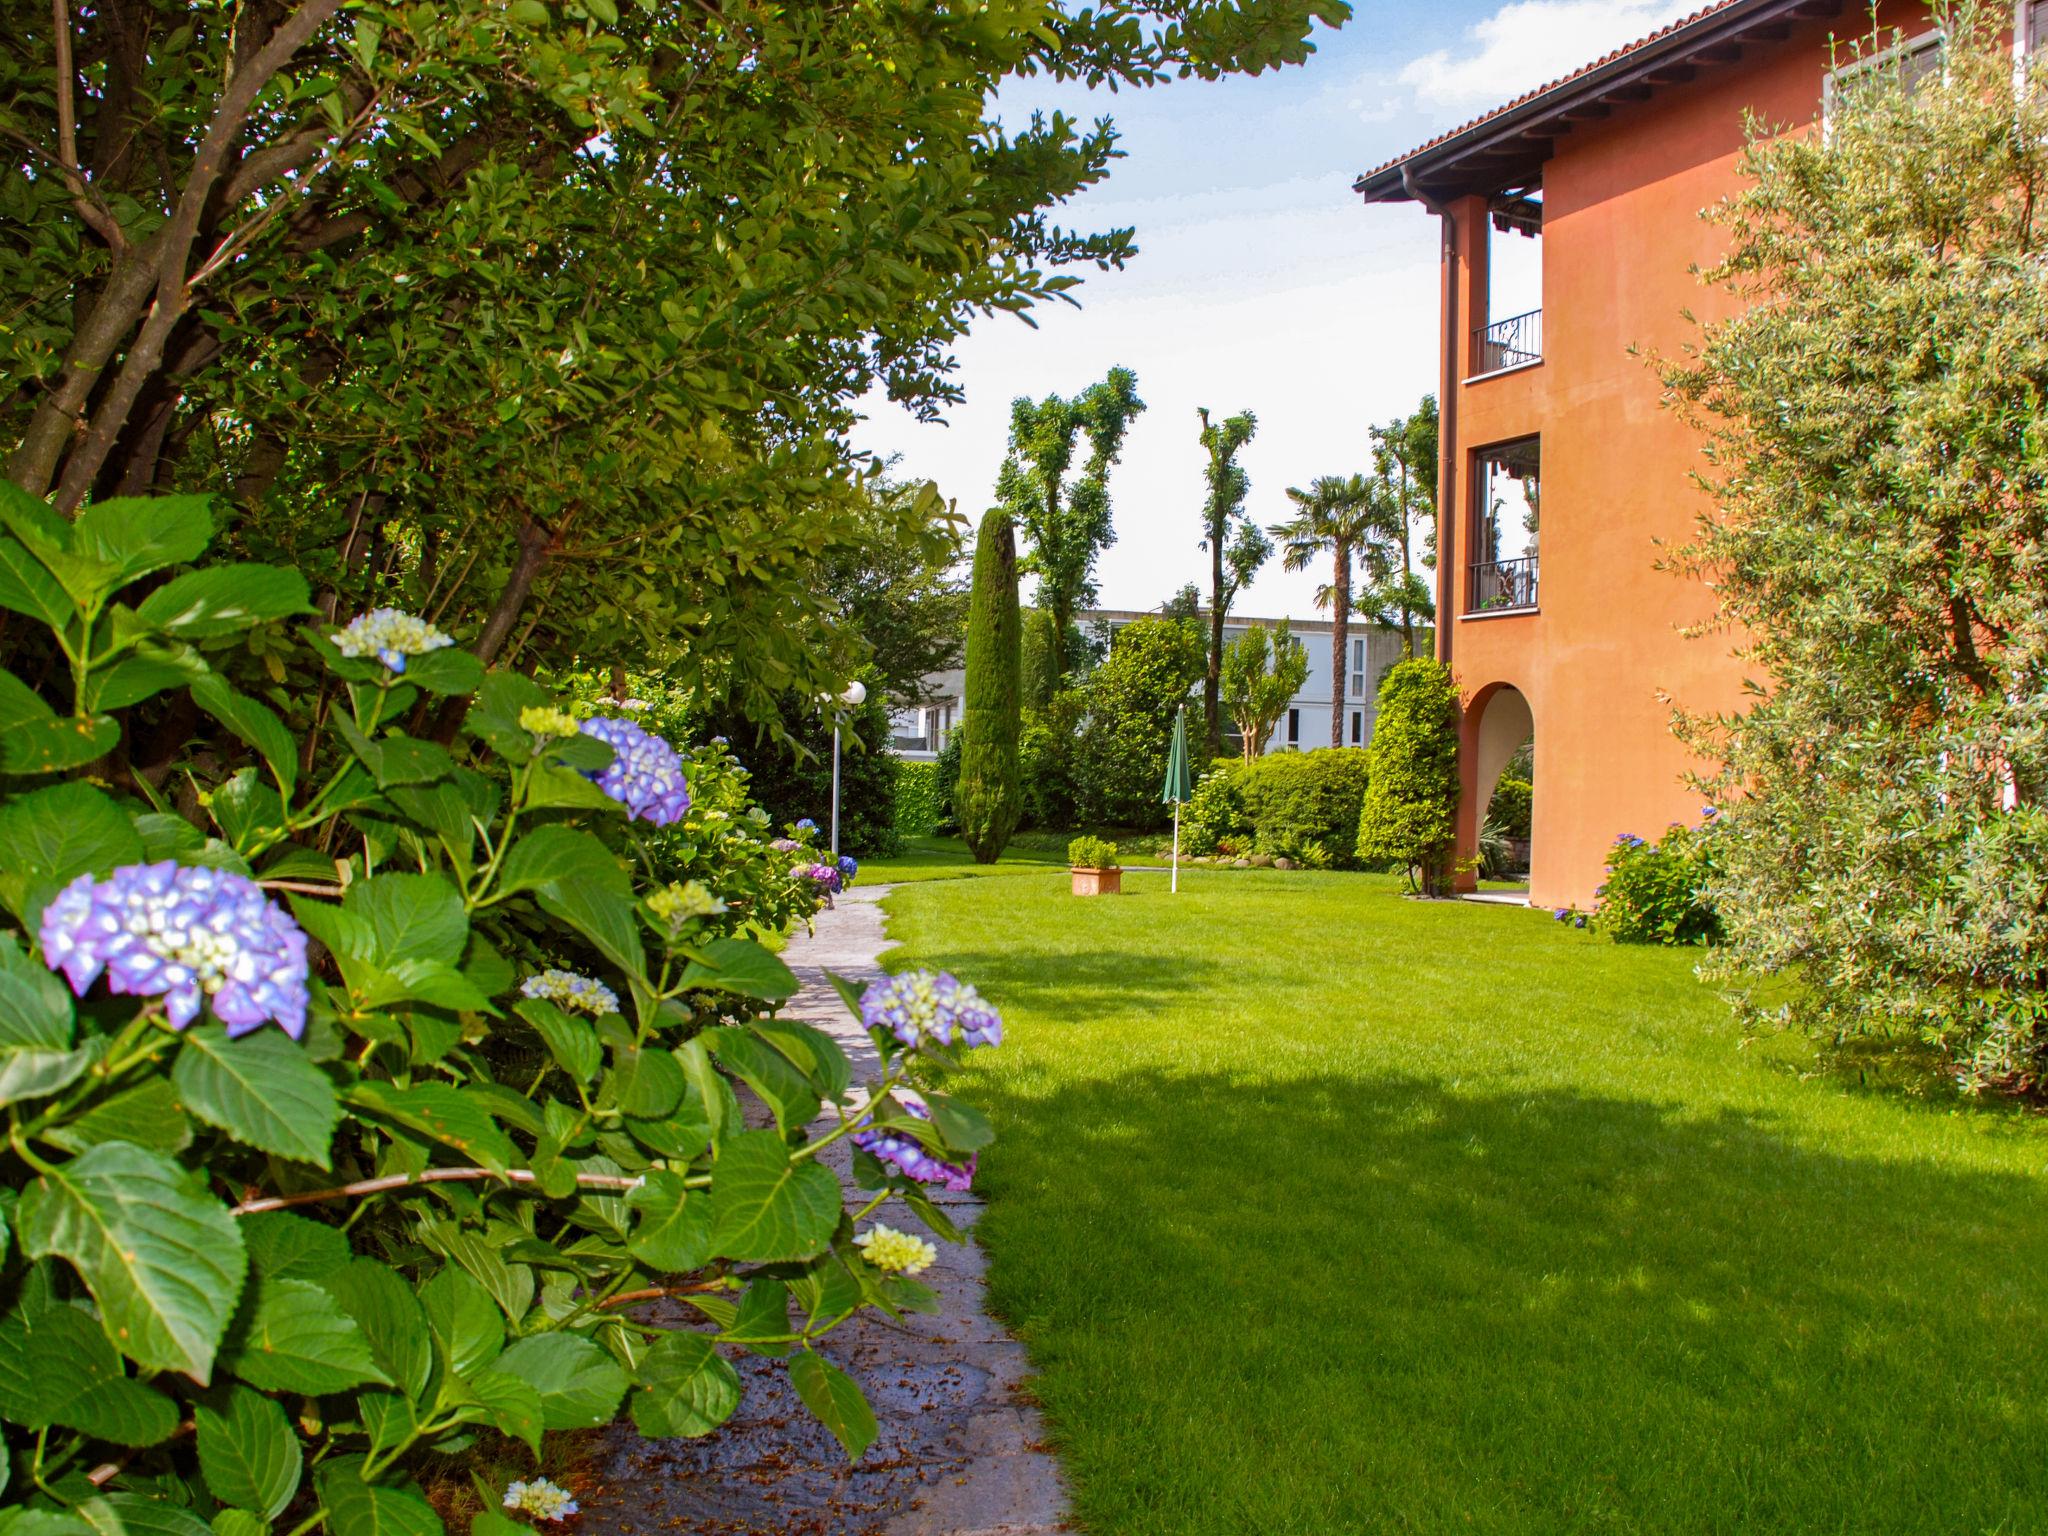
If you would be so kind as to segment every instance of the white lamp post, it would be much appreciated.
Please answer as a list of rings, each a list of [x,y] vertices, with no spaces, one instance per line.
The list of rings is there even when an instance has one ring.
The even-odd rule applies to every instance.
[[[840,794],[840,751],[841,715],[836,708],[833,715],[833,757],[831,825],[830,844],[832,857],[836,865],[839,854]],[[837,699],[837,704],[846,709],[858,708],[867,697],[864,685],[857,679],[850,682]]]

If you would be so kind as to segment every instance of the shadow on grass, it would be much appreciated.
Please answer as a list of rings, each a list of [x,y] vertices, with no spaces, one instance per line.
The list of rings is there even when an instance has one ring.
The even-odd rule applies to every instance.
[[[1253,1082],[1145,1068],[1078,1084],[1027,1071],[990,1088],[1002,1138],[983,1164],[994,1303],[1032,1345],[1044,1398],[1089,1530],[1124,1532],[2018,1532],[2048,1529],[2048,1201],[2036,1177],[1937,1166],[1906,1148],[1898,1160],[1842,1155],[1766,1118],[1557,1091],[1470,1091],[1430,1078],[1319,1076]]]

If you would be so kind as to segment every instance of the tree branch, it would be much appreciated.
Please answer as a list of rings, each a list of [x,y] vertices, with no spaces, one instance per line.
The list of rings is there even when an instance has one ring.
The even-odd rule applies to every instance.
[[[397,1174],[353,1182],[331,1188],[247,1200],[232,1208],[231,1215],[241,1216],[340,1199],[358,1198],[402,1188],[435,1183],[496,1180],[532,1186],[540,1181],[532,1171],[521,1169],[497,1171],[480,1167],[431,1168],[417,1175]],[[643,1181],[640,1176],[589,1173],[575,1175],[578,1187],[623,1190],[638,1188]]]
[[[58,143],[57,161],[66,187],[82,220],[96,232],[117,256],[125,252],[128,244],[117,220],[86,183],[79,165],[74,102],[75,74],[72,49],[72,36],[67,0],[52,0],[53,41],[55,53],[55,97]]]

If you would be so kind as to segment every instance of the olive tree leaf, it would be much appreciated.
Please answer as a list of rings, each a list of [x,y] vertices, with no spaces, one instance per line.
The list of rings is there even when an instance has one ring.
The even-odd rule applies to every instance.
[[[209,1381],[215,1355],[240,1296],[246,1260],[241,1234],[226,1207],[197,1187],[196,1177],[164,1156],[124,1143],[109,1141],[44,1174],[24,1190],[17,1213],[21,1245],[28,1257],[63,1256],[73,1264],[97,1301],[105,1327],[123,1353],[148,1368],[181,1371],[203,1385]]]
[[[692,1437],[707,1434],[725,1422],[737,1408],[742,1391],[737,1373],[703,1334],[675,1329],[656,1341],[641,1360],[631,1398],[632,1419],[639,1432],[650,1437]]]
[[[173,1067],[172,1079],[192,1113],[249,1146],[283,1157],[330,1168],[329,1147],[342,1113],[331,1079],[307,1057],[303,1048],[280,1031],[262,1030],[232,1039],[220,1025],[211,1023],[187,1031]]]

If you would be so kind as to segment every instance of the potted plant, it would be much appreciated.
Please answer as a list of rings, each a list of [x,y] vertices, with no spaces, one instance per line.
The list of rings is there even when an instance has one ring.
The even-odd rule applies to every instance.
[[[1114,843],[1092,836],[1085,836],[1072,840],[1069,847],[1073,895],[1088,896],[1120,893],[1121,869],[1117,861],[1118,851]]]

